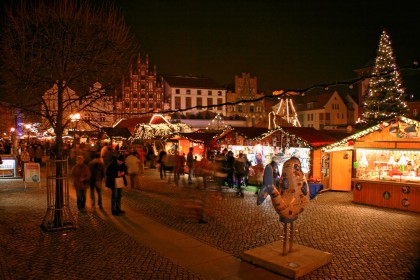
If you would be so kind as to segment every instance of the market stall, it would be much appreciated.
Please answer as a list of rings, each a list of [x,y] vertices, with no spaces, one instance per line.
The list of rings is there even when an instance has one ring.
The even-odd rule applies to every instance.
[[[353,202],[383,207],[420,212],[420,122],[403,117],[399,117],[395,120],[382,123],[357,133],[325,149],[330,150],[333,155],[338,152],[352,154],[354,159],[352,163],[352,171],[340,172],[340,176],[352,174]],[[339,162],[331,162],[330,171],[343,169]]]
[[[278,170],[282,170],[283,163],[292,157],[296,157],[300,160],[303,171],[308,178],[312,177],[320,181],[322,177],[321,168],[321,152],[320,148],[324,145],[332,144],[337,140],[313,128],[305,127],[280,127],[270,130],[263,128],[234,128],[230,128],[229,132],[219,139],[221,148],[226,148],[233,151],[235,155],[241,151],[246,154],[251,164],[249,180],[250,184],[261,184],[262,178],[262,174],[264,167],[274,159],[278,165]]]

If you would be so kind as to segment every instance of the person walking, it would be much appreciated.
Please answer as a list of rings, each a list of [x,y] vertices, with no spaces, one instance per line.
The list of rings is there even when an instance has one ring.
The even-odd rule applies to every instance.
[[[194,160],[193,151],[193,147],[190,147],[187,155],[187,159],[188,173],[188,183],[191,184],[193,183],[192,179],[194,170]]]
[[[42,163],[43,151],[41,146],[39,144],[36,148],[35,152],[35,156],[34,160],[35,162],[40,164],[41,165]]]
[[[106,169],[104,164],[100,157],[100,153],[96,153],[93,158],[89,163],[89,167],[91,172],[90,185],[90,190],[91,204],[93,208],[95,205],[95,190],[96,190],[98,198],[98,205],[100,209],[103,209],[102,202],[102,183],[105,176]]]
[[[125,160],[123,154],[117,157],[119,158],[114,158],[111,162],[107,168],[106,173],[106,187],[110,188],[112,192],[111,203],[111,207],[112,215],[118,216],[126,214],[121,208],[121,200],[123,192],[123,188],[117,188],[115,181],[116,178],[123,178],[124,184],[126,187],[127,183],[125,176],[127,173],[127,167],[124,162]]]
[[[145,164],[146,158],[146,152],[145,150],[146,148],[142,146],[141,146],[136,149],[137,153],[137,156],[140,161],[140,166],[139,171],[142,176],[144,173]]]
[[[30,155],[26,147],[23,147],[23,149],[20,156],[21,171],[21,175],[25,180],[24,173],[24,167],[25,163],[29,163],[31,159]]]
[[[27,147],[28,152],[30,156],[30,161],[33,162],[35,158],[35,150],[31,144],[28,144]]]
[[[227,153],[226,160],[226,165],[227,181],[229,188],[233,188],[234,186],[234,169],[235,159],[232,151],[230,151]]]
[[[140,189],[139,178],[139,174],[141,162],[139,158],[137,157],[137,153],[138,152],[134,151],[126,157],[125,162],[125,163],[127,167],[127,172],[129,176],[130,180],[130,188],[133,189]]]
[[[76,159],[76,164],[72,167],[71,173],[73,180],[73,184],[76,191],[77,203],[78,210],[81,212],[85,212],[86,200],[86,192],[89,187],[89,185],[91,174],[89,166],[84,163],[84,157],[80,155]]]
[[[167,153],[163,148],[159,153],[157,163],[158,161],[159,166],[160,178],[162,179],[166,177],[166,167]]]
[[[246,163],[245,158],[244,158],[242,153],[239,153],[238,157],[234,162],[234,170],[237,183],[237,196],[239,196],[243,198],[244,196],[242,185],[244,184],[245,174],[246,176]]]
[[[176,156],[176,163],[174,167],[174,170],[175,184],[178,186],[181,174],[184,174],[184,169],[186,161],[184,154],[181,155],[178,150],[175,152]]]

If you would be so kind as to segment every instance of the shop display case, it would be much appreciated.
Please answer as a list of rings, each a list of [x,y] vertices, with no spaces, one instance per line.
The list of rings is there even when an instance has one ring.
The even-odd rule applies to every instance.
[[[356,159],[353,165],[356,171],[355,178],[362,180],[385,181],[412,183],[420,183],[420,150],[386,149],[357,149],[356,154]]]

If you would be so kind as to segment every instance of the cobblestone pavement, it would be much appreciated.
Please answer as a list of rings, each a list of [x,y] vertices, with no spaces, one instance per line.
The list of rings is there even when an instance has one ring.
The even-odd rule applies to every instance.
[[[199,279],[200,276],[159,255],[144,244],[140,244],[99,217],[93,209],[88,209],[88,213],[77,215],[78,229],[60,232],[46,233],[39,228],[46,210],[45,190],[34,187],[26,189],[14,180],[0,180],[0,255],[0,263],[3,279]],[[353,204],[351,192],[324,192],[310,202],[295,224],[295,242],[310,247],[333,254],[332,262],[306,275],[301,279],[416,279],[415,272],[419,262],[420,236],[420,214]],[[281,239],[281,229],[278,217],[269,200],[257,207],[255,193],[245,192],[245,198],[240,198],[230,191],[221,193],[210,191],[197,193],[205,196],[208,224],[199,224],[187,214],[183,204],[194,192],[185,182],[178,187],[171,182],[159,178],[156,170],[147,169],[145,175],[141,177],[142,190],[125,190],[123,200],[123,205],[159,222],[239,258],[240,253]],[[74,190],[72,190],[72,213],[78,213],[75,209]],[[104,196],[109,195],[109,190],[104,190]],[[196,178],[194,186],[201,184]],[[105,211],[109,212],[109,206],[105,205]]]

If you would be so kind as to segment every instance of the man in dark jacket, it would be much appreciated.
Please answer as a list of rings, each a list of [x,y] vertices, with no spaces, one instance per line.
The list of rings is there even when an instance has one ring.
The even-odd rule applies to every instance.
[[[123,188],[117,188],[115,181],[116,178],[123,178],[125,187],[127,183],[125,176],[127,173],[127,168],[124,162],[125,160],[123,155],[120,155],[111,162],[106,171],[106,187],[110,188],[112,191],[111,205],[112,215],[118,216],[126,214],[124,213],[126,212],[121,210],[121,201],[123,190]]]

